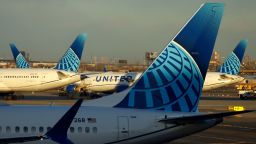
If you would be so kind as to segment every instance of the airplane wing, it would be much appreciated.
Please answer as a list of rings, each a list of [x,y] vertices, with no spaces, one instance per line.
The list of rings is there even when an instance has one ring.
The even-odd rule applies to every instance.
[[[190,116],[188,116],[169,118],[165,118],[158,121],[161,122],[171,124],[188,124],[197,122],[206,120],[222,118],[225,117],[239,114],[251,112],[253,112],[256,110],[243,110],[245,111],[240,111],[226,112],[218,113],[202,114]]]
[[[67,133],[68,129],[70,126],[82,103],[83,99],[79,99],[61,118],[45,135],[37,136],[22,137],[6,138],[0,139],[0,144],[17,143],[33,141],[41,140],[50,139],[58,143],[65,144],[72,144],[72,143],[67,137]]]

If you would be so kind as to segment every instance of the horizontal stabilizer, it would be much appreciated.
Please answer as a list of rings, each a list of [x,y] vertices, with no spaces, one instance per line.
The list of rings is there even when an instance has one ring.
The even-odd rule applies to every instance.
[[[217,119],[229,116],[240,114],[251,112],[253,112],[256,110],[246,110],[244,111],[240,111],[226,112],[220,113],[204,114],[194,115],[190,116],[186,116],[174,118],[165,118],[161,120],[158,121],[160,122],[172,124],[186,124],[198,122],[206,120],[215,119]]]

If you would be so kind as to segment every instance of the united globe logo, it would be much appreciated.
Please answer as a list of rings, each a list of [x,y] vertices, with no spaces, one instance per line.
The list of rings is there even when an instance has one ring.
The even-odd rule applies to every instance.
[[[56,69],[68,71],[77,72],[80,64],[80,61],[78,57],[75,53],[71,48],[69,48],[58,64],[56,68]]]
[[[28,68],[29,66],[29,65],[26,61],[24,57],[21,55],[23,54],[19,54],[16,58],[16,66],[19,68]]]
[[[198,101],[201,94],[203,83],[203,79],[199,69],[192,57],[180,46],[176,42],[171,42],[162,52],[154,62],[138,81],[132,88],[123,101],[116,106],[122,106],[126,105],[129,107],[141,109],[154,109],[174,111],[180,111],[189,112],[197,110]]]
[[[225,61],[221,67],[220,70],[221,73],[234,74],[232,75],[237,74],[238,74],[240,69],[240,61],[238,57],[236,56],[234,52],[232,52]]]

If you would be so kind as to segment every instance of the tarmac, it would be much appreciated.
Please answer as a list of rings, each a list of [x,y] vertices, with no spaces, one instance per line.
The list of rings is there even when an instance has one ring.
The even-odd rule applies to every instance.
[[[216,126],[201,132],[170,142],[172,144],[203,144],[207,143],[216,144],[256,144],[256,112],[251,113],[243,114],[229,117],[225,118],[223,122]],[[200,101],[199,107],[199,111],[208,112],[215,112],[228,111],[228,106],[244,106],[248,110],[256,110],[256,100],[240,100],[237,96],[233,96],[209,97],[203,96]]]

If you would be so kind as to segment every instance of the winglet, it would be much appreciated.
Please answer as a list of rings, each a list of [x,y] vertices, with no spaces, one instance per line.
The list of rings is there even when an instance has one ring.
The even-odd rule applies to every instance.
[[[67,137],[67,133],[68,129],[70,126],[81,105],[83,100],[84,99],[79,99],[64,115],[49,131],[45,134],[46,138],[49,138],[54,141],[59,143],[63,143],[67,144],[72,143]]]
[[[28,68],[30,67],[28,62],[27,61],[17,48],[15,44],[14,43],[10,43],[9,45],[11,49],[14,59],[16,63],[16,67],[19,68]]]

